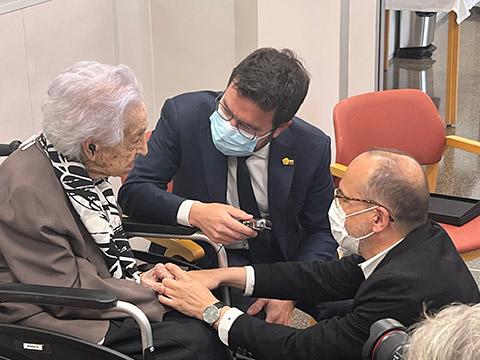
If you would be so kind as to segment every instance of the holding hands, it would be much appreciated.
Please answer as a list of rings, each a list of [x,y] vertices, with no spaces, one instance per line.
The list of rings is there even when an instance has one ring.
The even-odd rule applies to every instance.
[[[222,285],[230,285],[241,289],[245,289],[246,270],[242,267],[234,268],[202,270],[186,272],[176,265],[168,263],[169,264],[158,264],[151,270],[151,274],[145,273],[142,277],[142,283],[151,287],[158,293],[158,298],[161,303],[174,309],[184,314],[198,319],[202,319],[202,312],[208,306],[219,301],[210,291]],[[294,302],[281,300],[267,299],[261,298],[251,305],[247,312],[250,315],[256,315],[263,309],[266,314],[266,322],[287,325],[288,325],[294,308]],[[223,310],[224,312],[228,307]]]
[[[208,306],[218,302],[207,286],[208,284],[211,288],[215,288],[215,281],[207,280],[207,277],[201,274],[209,271],[207,270],[188,273],[176,265],[170,263],[163,266],[161,271],[162,283],[157,284],[155,291],[157,291],[159,300],[162,304],[170,307],[184,314],[201,320],[203,310]]]

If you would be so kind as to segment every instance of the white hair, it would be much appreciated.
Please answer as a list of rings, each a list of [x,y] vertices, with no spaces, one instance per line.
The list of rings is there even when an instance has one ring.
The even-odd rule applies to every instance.
[[[413,334],[411,338],[411,343],[407,353],[407,359],[412,360],[474,360],[480,358],[480,304],[472,306],[459,304],[454,304],[445,308],[434,316],[426,316],[426,319],[415,326]]]
[[[143,104],[142,90],[131,69],[124,65],[115,66],[103,64],[93,61],[80,61],[68,68],[54,79],[47,92],[48,96],[42,103],[43,120],[42,125],[44,134],[60,153],[74,160],[79,160],[82,152],[82,142],[91,139],[107,146],[116,145],[123,141],[124,121],[124,112],[133,104]]]

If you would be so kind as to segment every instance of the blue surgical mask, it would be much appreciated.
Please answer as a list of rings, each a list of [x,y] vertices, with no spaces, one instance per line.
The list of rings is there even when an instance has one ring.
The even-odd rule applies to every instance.
[[[269,135],[269,133],[261,137],[255,137],[252,139],[248,139],[240,134],[237,128],[231,126],[229,122],[224,120],[217,111],[214,111],[210,117],[212,139],[216,148],[226,156],[231,156],[242,157],[252,155],[259,140]]]

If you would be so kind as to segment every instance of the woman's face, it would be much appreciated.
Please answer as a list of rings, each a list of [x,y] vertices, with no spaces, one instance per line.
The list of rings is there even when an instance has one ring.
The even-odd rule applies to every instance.
[[[145,132],[147,128],[147,116],[144,104],[138,104],[130,107],[125,114],[124,140],[119,144],[114,146],[105,146],[91,141],[85,143],[84,148],[88,158],[85,162],[86,169],[92,179],[97,179],[112,176],[122,176],[128,174],[133,168],[135,158],[139,155],[145,156],[148,152]],[[92,152],[91,145],[93,143],[95,147]]]

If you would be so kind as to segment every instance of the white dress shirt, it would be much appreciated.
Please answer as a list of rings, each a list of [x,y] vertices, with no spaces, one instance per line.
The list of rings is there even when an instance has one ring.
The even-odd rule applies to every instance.
[[[388,252],[401,242],[404,238],[402,238],[386,249],[369,259],[364,262],[358,264],[364,274],[366,280],[369,276],[370,276],[382,260],[384,259]]]
[[[234,322],[243,312],[236,308],[230,308],[224,315],[220,321],[218,329],[218,334],[221,341],[228,346],[228,334]],[[358,264],[364,274],[366,280],[370,276],[379,264],[385,257],[389,251],[399,244],[404,238],[402,238],[391,246],[364,262]],[[251,296],[253,293],[255,282],[255,274],[253,266],[245,266],[246,272],[246,284],[244,294],[246,296]]]
[[[270,143],[266,143],[268,144],[252,154],[246,161],[250,174],[253,191],[262,217],[269,217],[268,196],[268,173],[269,151]],[[237,168],[237,157],[228,157],[228,165],[227,186],[226,203],[232,206],[239,208],[239,203],[236,178]],[[191,226],[188,220],[191,207],[194,201],[192,200],[184,200],[180,206],[177,213],[177,222],[182,225],[187,226]],[[248,241],[242,241],[225,247],[232,249],[248,249]]]
[[[220,339],[224,344],[228,346],[228,336],[230,329],[234,322],[243,312],[236,308],[230,308],[224,315],[220,321],[217,332]],[[254,268],[251,266],[245,266],[246,272],[246,286],[244,292],[244,296],[252,296],[255,282],[255,277]]]

